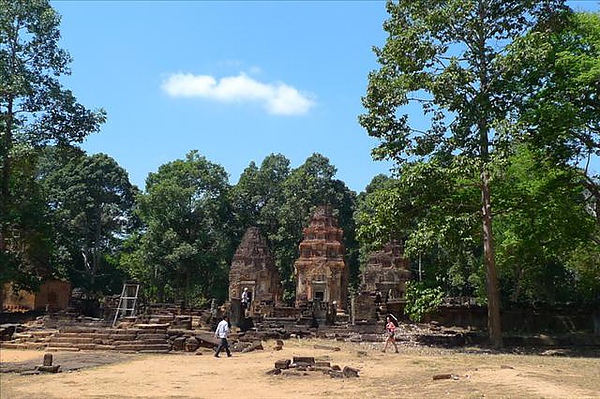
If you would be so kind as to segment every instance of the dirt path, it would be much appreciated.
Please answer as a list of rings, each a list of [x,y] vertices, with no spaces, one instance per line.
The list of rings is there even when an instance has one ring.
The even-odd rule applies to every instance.
[[[215,359],[209,350],[202,354],[132,355],[104,352],[54,353],[54,364],[60,364],[64,372],[57,374],[23,375],[16,373],[1,373],[0,395],[1,399],[26,398],[211,398],[219,397],[238,398],[380,398],[384,397],[431,398],[600,398],[600,359],[516,355],[467,354],[454,351],[425,348],[404,348],[400,354],[381,353],[376,345],[362,346],[357,344],[312,340],[288,340],[281,351],[275,351],[273,342],[264,343],[264,350]],[[272,376],[266,374],[278,359],[290,359],[294,356],[313,356],[319,360],[328,361],[341,367],[350,366],[360,369],[360,378],[333,379],[318,371],[300,372]],[[2,366],[19,364],[41,364],[44,352],[32,351],[2,350],[0,354]],[[314,349],[317,344],[340,347],[339,351]],[[434,374],[453,374],[454,379],[433,380]]]

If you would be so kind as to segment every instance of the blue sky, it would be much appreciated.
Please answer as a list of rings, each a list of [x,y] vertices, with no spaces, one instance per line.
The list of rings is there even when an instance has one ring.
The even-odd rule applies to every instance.
[[[107,153],[128,171],[131,182],[143,189],[148,173],[157,171],[159,165],[181,158],[195,148],[210,161],[222,165],[229,174],[231,184],[236,184],[240,174],[253,160],[258,166],[270,153],[280,153],[290,159],[292,168],[299,167],[313,152],[325,155],[338,170],[336,177],[360,193],[375,175],[389,172],[391,163],[371,160],[370,150],[377,144],[356,121],[362,112],[361,97],[365,95],[369,71],[378,68],[371,46],[383,46],[386,37],[381,25],[387,17],[384,1],[63,1],[51,2],[61,16],[61,46],[73,56],[72,75],[64,79],[64,83],[87,108],[105,108],[109,119],[99,133],[91,135],[82,146],[89,153]],[[598,11],[598,1],[573,1],[571,7]]]

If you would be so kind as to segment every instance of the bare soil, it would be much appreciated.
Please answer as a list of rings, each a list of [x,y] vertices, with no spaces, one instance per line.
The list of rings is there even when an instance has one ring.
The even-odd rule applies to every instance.
[[[92,351],[70,352],[53,352],[55,365],[61,365],[61,373],[34,374],[34,366],[42,364],[44,351],[1,349],[0,397],[4,399],[21,398],[285,398],[382,398],[386,397],[425,398],[600,398],[600,357],[574,357],[509,354],[500,354],[474,348],[455,350],[420,347],[402,347],[399,355],[390,351],[382,353],[380,344],[345,343],[313,339],[285,340],[283,350],[274,350],[275,342],[263,343],[264,349],[247,353],[234,353],[232,357],[214,358],[210,349],[195,353],[151,354],[128,354]],[[358,378],[333,378],[319,371],[287,371],[280,375],[267,375],[278,359],[291,359],[295,356],[313,356],[317,360],[328,361],[343,368],[349,366],[361,370]],[[435,375],[450,374],[453,378],[433,380]]]

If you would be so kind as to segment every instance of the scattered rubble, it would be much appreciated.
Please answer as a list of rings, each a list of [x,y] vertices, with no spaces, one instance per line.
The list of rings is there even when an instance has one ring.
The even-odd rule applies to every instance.
[[[274,368],[267,371],[266,375],[299,376],[309,376],[319,372],[322,374],[328,375],[332,378],[355,378],[359,377],[359,369],[353,367],[345,366],[342,370],[339,365],[333,365],[328,361],[316,361],[314,357],[301,356],[303,357],[296,356],[291,359],[280,359],[274,363]]]

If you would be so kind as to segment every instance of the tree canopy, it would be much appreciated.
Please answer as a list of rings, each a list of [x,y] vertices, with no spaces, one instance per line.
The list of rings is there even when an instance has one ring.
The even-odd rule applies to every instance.
[[[81,142],[88,134],[98,131],[105,118],[104,111],[91,111],[78,103],[72,92],[61,85],[59,77],[70,73],[68,66],[71,60],[69,54],[59,46],[60,33],[59,29],[60,17],[46,0],[1,0],[0,5],[0,129],[0,261],[13,271],[8,275],[17,276],[24,270],[18,266],[24,263],[35,263],[36,254],[28,252],[36,248],[30,244],[36,235],[35,230],[23,223],[32,209],[22,206],[30,203],[22,198],[36,198],[36,187],[31,177],[35,167],[36,149],[48,144],[65,145]],[[30,181],[30,185],[23,185],[23,179]],[[24,188],[34,191],[23,192]]]

